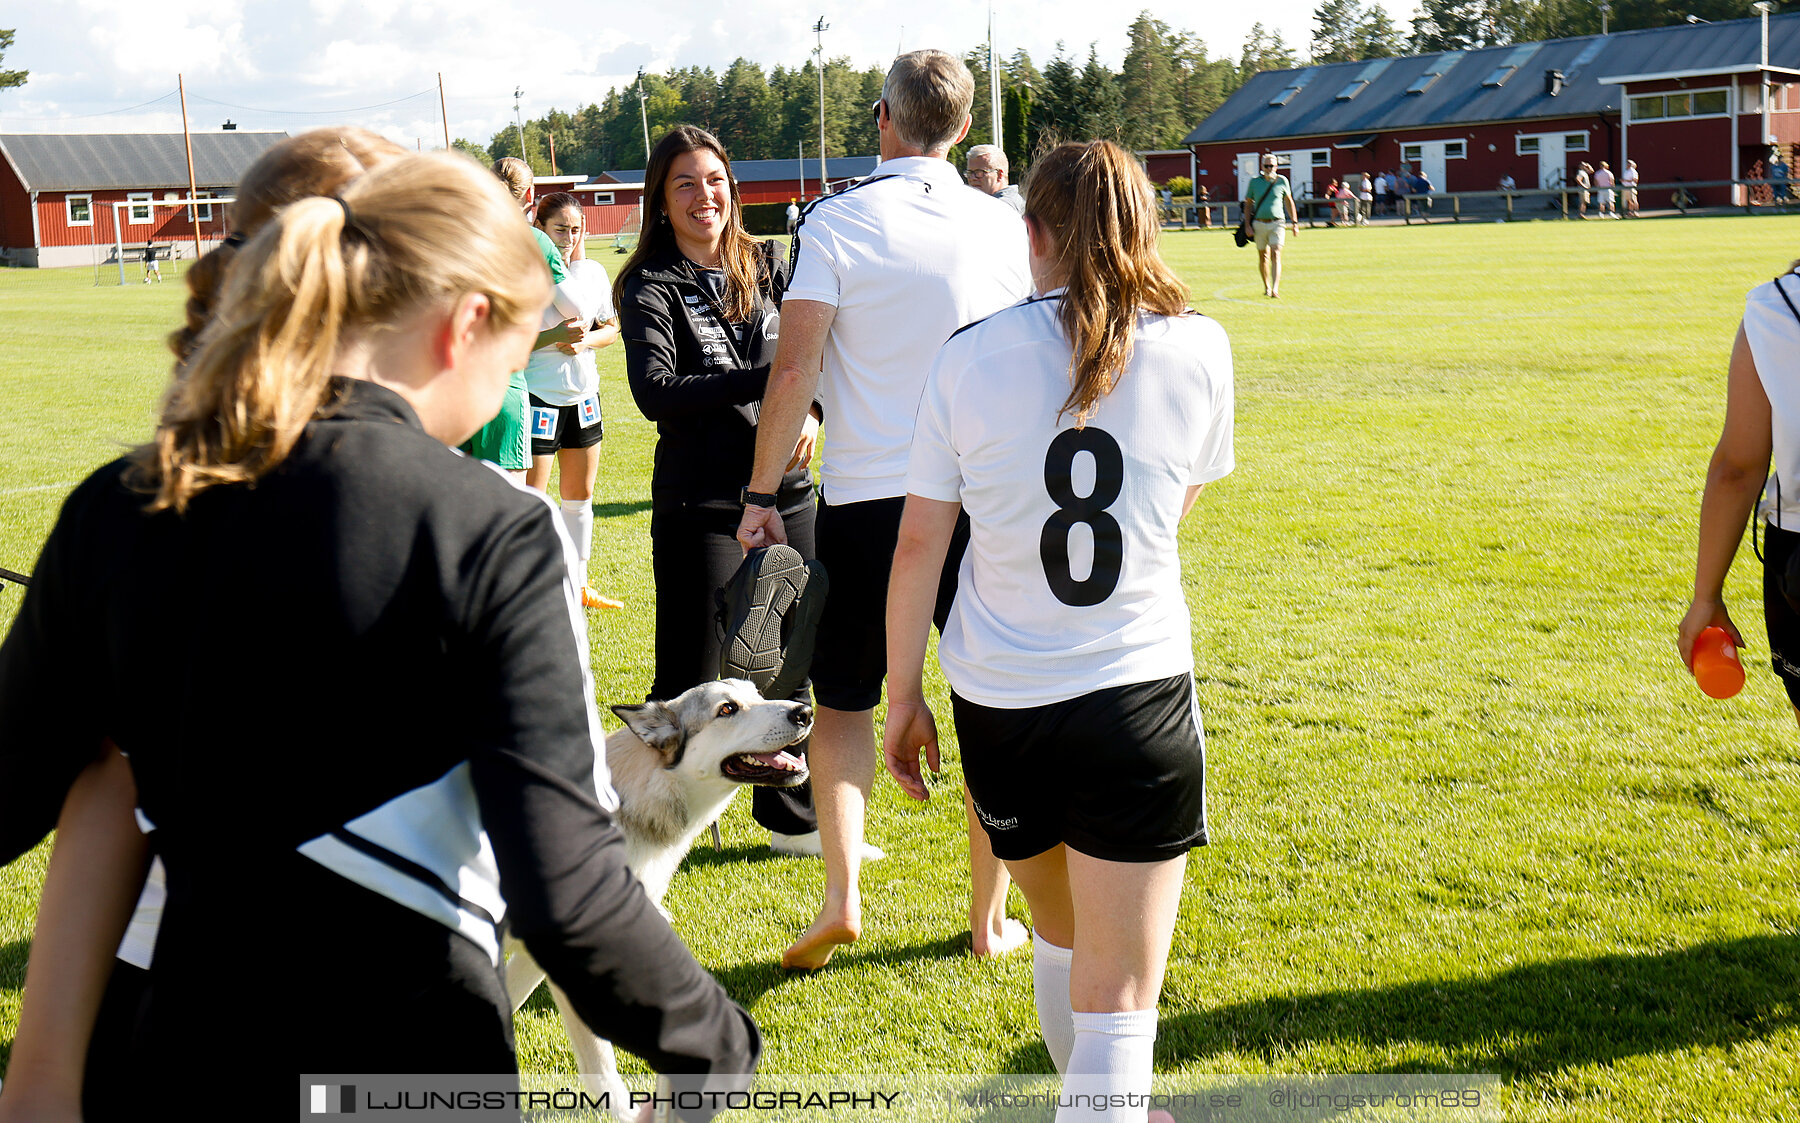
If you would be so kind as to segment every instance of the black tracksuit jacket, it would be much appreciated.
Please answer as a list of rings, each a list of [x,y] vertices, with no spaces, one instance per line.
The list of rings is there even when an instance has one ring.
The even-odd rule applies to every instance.
[[[754,1022],[695,961],[627,870],[586,659],[586,632],[551,505],[429,437],[402,398],[373,384],[340,380],[331,415],[311,423],[287,460],[253,485],[215,486],[196,497],[185,514],[145,512],[145,497],[125,484],[123,459],[98,470],[66,500],[0,655],[0,863],[16,859],[52,828],[71,780],[108,737],[128,755],[169,888],[149,991],[133,1052],[145,1103],[190,1086],[202,1094],[274,1095],[288,1118],[297,1073],[501,1073],[513,1071],[510,1011],[494,956],[501,898],[506,922],[594,1029],[666,1073],[750,1073],[761,1049]]]
[[[651,495],[658,506],[689,503],[735,506],[753,463],[760,405],[777,350],[780,294],[786,289],[787,265],[768,242],[758,254],[764,278],[744,341],[696,276],[696,267],[672,246],[650,258],[623,285],[619,309],[629,384],[639,410],[659,428]],[[785,474],[780,489],[781,508],[806,498],[811,478],[805,465]]]

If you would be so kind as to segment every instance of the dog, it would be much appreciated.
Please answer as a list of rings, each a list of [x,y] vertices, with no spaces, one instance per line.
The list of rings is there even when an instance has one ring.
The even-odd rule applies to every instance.
[[[806,703],[764,700],[749,681],[728,679],[699,685],[668,701],[611,707],[625,726],[606,737],[607,766],[620,801],[616,819],[626,839],[626,861],[659,911],[674,874],[697,836],[721,815],[744,785],[792,787],[808,780],[805,758],[785,750],[810,735],[813,711]],[[625,1120],[629,1096],[619,1077],[611,1044],[589,1030],[559,988],[550,986],[588,1093],[609,1096],[616,1115]],[[510,940],[505,982],[515,1013],[546,975],[519,943]]]

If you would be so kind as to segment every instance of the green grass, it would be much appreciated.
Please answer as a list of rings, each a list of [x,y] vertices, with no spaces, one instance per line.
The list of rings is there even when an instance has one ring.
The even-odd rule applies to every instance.
[[[1162,1008],[1157,1067],[1173,1072],[1499,1072],[1508,1116],[1526,1119],[1769,1118],[1800,1097],[1799,737],[1759,641],[1745,693],[1725,704],[1704,699],[1674,656],[1674,627],[1687,601],[1699,487],[1722,414],[1725,361],[1745,291],[1800,254],[1800,219],[1720,219],[1305,230],[1289,244],[1282,301],[1262,300],[1253,255],[1219,232],[1168,235],[1166,253],[1235,345],[1239,470],[1206,491],[1183,533],[1200,691],[1209,737],[1213,845],[1193,855]],[[870,835],[891,857],[865,869],[866,938],[820,974],[791,977],[774,966],[781,947],[811,917],[823,879],[819,863],[771,859],[742,801],[725,820],[723,852],[702,841],[668,897],[677,928],[765,1029],[768,1072],[1042,1072],[1027,956],[986,964],[966,956],[966,854],[954,785],[922,808],[879,781]],[[0,271],[0,566],[27,570],[68,485],[145,433],[167,367],[157,340],[179,316],[179,287],[94,288],[90,273]],[[634,413],[616,350],[601,358],[608,436],[600,486],[594,583],[629,600],[628,611],[592,616],[596,679],[602,702],[642,698],[652,657],[647,493],[653,429]],[[43,849],[0,874],[0,1040],[14,1021]],[[569,1069],[553,1007],[541,993],[519,1018],[527,1070]],[[1746,629],[1759,636],[1756,566],[1746,547],[1728,590]],[[0,628],[19,598],[0,592]]]

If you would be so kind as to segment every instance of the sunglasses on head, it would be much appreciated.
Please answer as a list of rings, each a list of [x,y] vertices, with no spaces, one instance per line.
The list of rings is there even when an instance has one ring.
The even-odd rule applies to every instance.
[[[882,100],[878,99],[871,105],[872,114],[874,122],[878,127],[880,121]]]

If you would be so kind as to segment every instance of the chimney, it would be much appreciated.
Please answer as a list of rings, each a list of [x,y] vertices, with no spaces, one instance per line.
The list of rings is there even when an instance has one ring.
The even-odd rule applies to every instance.
[[[1560,70],[1552,69],[1544,71],[1544,92],[1546,96],[1555,97],[1559,95],[1563,87],[1564,81],[1564,75]]]

